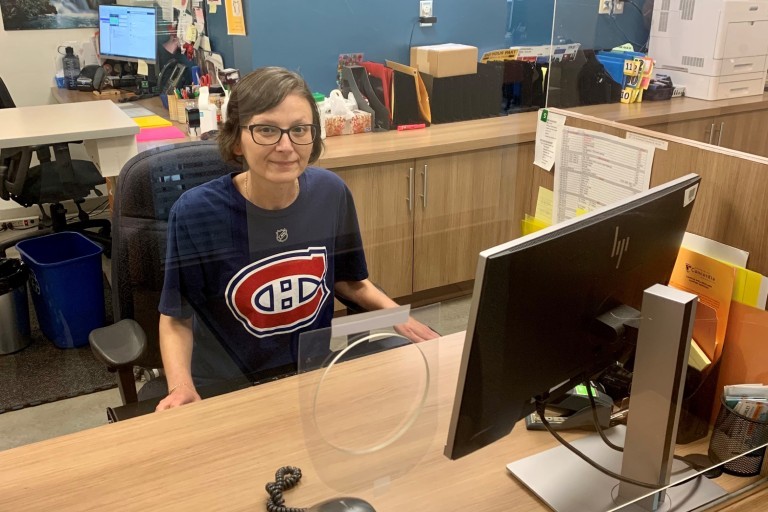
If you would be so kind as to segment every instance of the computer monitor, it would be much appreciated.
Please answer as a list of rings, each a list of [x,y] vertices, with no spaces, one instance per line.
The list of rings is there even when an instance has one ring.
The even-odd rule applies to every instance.
[[[696,174],[683,177],[629,198],[480,253],[466,339],[445,453],[451,459],[462,457],[491,443],[510,433],[516,422],[535,410],[535,400],[556,399],[578,384],[593,377],[615,361],[626,347],[617,331],[597,319],[604,314],[622,320],[640,314],[615,308],[640,308],[643,291],[654,284],[668,283],[688,221],[700,180]]]
[[[134,62],[140,59],[154,64],[156,60],[157,49],[156,28],[156,8],[119,5],[99,5],[99,35],[100,53],[102,57]]]

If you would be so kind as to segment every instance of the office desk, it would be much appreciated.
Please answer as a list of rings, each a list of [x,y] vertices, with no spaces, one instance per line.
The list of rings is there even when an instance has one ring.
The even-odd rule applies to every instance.
[[[263,485],[274,480],[275,469],[287,465],[301,467],[304,477],[297,487],[285,493],[288,506],[306,506],[345,493],[329,487],[319,477],[305,444],[299,397],[302,379],[294,377],[204,400],[202,402],[0,452],[0,510],[200,510],[263,511],[266,495]],[[463,332],[430,343],[439,343],[438,421],[427,453],[408,474],[374,490],[353,493],[371,502],[378,511],[484,511],[527,512],[546,509],[542,503],[507,473],[504,464],[557,444],[547,433],[527,431],[520,424],[504,440],[457,461],[450,461],[442,455],[457,378]],[[350,362],[368,374],[382,365],[378,357],[396,354],[398,349]],[[365,397],[366,388],[360,388],[360,395]]]
[[[5,148],[83,140],[87,152],[104,176],[116,176],[124,163],[138,152],[135,137],[140,128],[111,101],[103,100],[91,102],[32,106],[0,110],[0,148]]]

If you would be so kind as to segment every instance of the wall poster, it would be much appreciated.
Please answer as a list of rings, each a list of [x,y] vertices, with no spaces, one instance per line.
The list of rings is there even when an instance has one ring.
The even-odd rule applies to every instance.
[[[0,11],[2,12],[3,24],[6,31],[15,30],[50,29],[89,28],[94,28],[98,26],[98,10],[99,0],[0,0]]]

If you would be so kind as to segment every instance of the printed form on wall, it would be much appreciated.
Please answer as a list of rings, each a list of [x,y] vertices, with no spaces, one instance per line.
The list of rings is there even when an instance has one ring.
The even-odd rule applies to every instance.
[[[621,200],[649,188],[651,171],[655,148],[647,144],[602,133],[564,126],[556,154],[556,173],[554,187],[554,211],[553,222],[557,223],[575,216]]]

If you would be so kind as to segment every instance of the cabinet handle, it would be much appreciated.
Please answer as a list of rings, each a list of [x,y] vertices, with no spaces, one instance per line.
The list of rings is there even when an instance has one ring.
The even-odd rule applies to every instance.
[[[710,127],[709,134],[708,144],[712,144],[713,134],[714,136],[714,129],[715,125],[713,122]]]
[[[421,194],[421,196],[423,200],[423,208],[426,209],[427,205],[427,187],[428,165],[424,163],[424,169],[422,173],[423,177],[423,194]]]
[[[721,122],[720,124],[720,128],[718,137],[717,146],[720,146],[721,144],[722,135],[724,127],[724,122]]]
[[[407,200],[409,213],[413,211],[414,187],[414,167],[409,167],[409,173],[407,177],[408,181],[408,195],[406,199]]]

